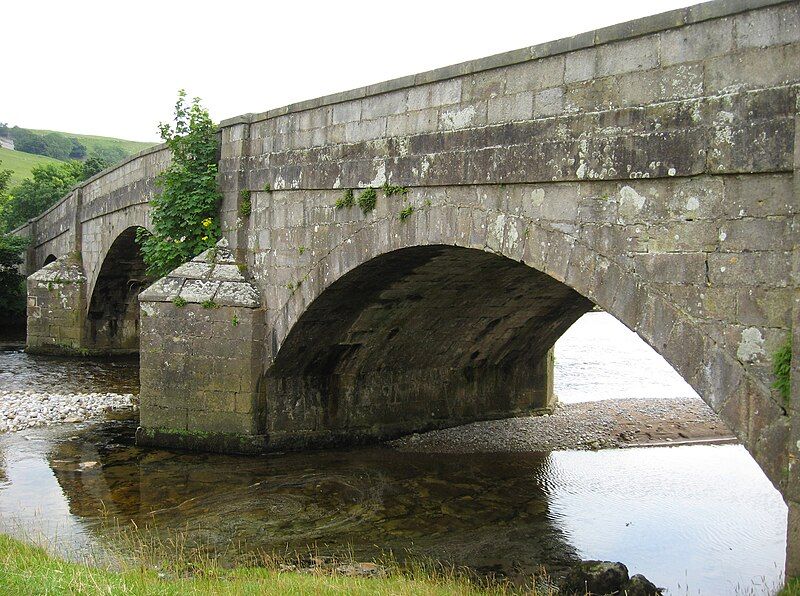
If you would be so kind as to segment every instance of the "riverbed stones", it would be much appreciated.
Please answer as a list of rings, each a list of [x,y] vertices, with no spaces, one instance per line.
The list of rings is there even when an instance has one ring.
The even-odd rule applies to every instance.
[[[80,393],[71,393],[20,391],[0,391],[0,433],[16,431],[35,427],[66,423],[77,423],[87,420],[99,418],[109,410],[128,410],[137,406],[138,400],[135,395],[104,392]]]

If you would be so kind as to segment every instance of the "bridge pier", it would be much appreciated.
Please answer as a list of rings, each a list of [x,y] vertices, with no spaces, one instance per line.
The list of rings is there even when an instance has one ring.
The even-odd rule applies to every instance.
[[[137,444],[209,451],[255,453],[264,451],[265,439],[261,433],[263,427],[259,383],[262,357],[263,317],[258,292],[245,278],[226,242],[222,240],[217,248],[210,249],[156,282],[139,295],[141,308],[140,379],[141,416],[136,435]]]
[[[72,253],[56,260],[29,276],[27,280],[27,351],[32,353],[49,354],[81,354],[86,348],[85,337],[86,308],[85,293],[86,278],[83,271],[80,253]]]

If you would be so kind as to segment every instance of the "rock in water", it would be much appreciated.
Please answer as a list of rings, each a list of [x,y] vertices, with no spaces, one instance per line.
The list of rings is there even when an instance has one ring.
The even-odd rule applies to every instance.
[[[629,578],[627,566],[618,562],[588,560],[580,562],[567,574],[562,586],[562,593],[579,596],[584,596],[588,594],[594,596],[618,595],[633,596],[661,596],[663,591],[642,575],[637,574]]]
[[[624,588],[624,593],[628,596],[661,596],[664,591],[656,586],[641,574],[637,574],[632,576],[627,584]]]
[[[566,594],[578,594],[582,595],[588,593],[596,595],[619,594],[629,581],[628,568],[623,564],[618,562],[600,561],[589,560],[580,562],[569,572],[564,581],[563,588]]]

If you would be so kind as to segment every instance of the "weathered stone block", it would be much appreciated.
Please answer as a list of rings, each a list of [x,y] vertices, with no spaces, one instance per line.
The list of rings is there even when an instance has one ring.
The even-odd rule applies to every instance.
[[[27,340],[26,350],[32,353],[64,354],[73,355],[82,353],[87,347],[84,339],[86,310],[86,282],[81,259],[79,254],[71,254],[56,260],[28,277],[27,283],[28,299]]]
[[[681,63],[698,61],[732,52],[734,47],[732,18],[725,18],[694,24],[690,26],[662,32],[660,36],[661,48],[661,61],[664,66]]]

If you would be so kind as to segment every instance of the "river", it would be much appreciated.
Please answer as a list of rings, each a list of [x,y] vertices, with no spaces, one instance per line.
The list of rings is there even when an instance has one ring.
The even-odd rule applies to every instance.
[[[242,457],[138,449],[132,442],[136,421],[130,417],[96,424],[67,425],[0,435],[0,532],[35,539],[64,556],[96,555],[125,548],[118,528],[138,527],[149,541],[182,533],[189,545],[203,545],[219,551],[236,543],[236,550],[303,550],[369,559],[390,551],[399,559],[431,558],[516,578],[535,571],[541,562],[557,570],[580,558],[617,560],[675,594],[766,594],[779,584],[784,562],[786,509],[778,493],[740,445],[704,445],[616,450],[454,455],[402,453],[380,446],[350,450]],[[556,346],[556,390],[563,401],[631,397],[695,396],[691,388],[635,335],[604,313],[590,313],[573,326]],[[137,392],[136,361],[77,361],[28,356],[11,345],[0,351],[0,391],[24,388],[40,390]]]

